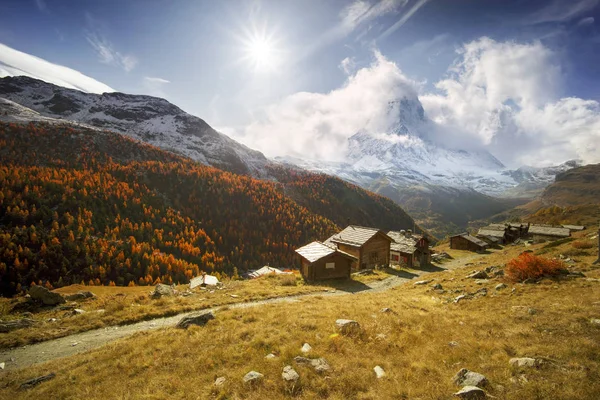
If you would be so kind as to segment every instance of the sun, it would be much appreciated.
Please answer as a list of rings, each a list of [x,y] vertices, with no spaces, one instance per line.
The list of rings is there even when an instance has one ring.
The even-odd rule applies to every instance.
[[[250,67],[256,72],[273,72],[279,68],[283,59],[283,52],[281,49],[281,41],[274,29],[270,31],[266,28],[258,29],[254,26],[253,29],[244,30],[244,35],[239,38],[242,45],[242,56],[240,61]]]
[[[273,44],[268,38],[254,37],[248,43],[246,50],[248,58],[256,69],[270,69],[273,65],[275,61],[275,52]]]

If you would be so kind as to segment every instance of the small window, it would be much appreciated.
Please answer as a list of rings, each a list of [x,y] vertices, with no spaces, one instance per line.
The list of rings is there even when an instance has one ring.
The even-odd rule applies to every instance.
[[[392,254],[392,261],[399,261],[399,255],[394,254],[393,256]]]
[[[329,263],[326,263],[325,265],[326,269],[335,269],[335,263],[333,262]]]

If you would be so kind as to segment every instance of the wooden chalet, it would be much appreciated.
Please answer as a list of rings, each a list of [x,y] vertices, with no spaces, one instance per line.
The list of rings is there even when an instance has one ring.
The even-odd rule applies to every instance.
[[[429,240],[426,236],[414,234],[411,230],[403,230],[399,231],[389,231],[387,235],[395,241],[391,243],[390,250],[390,263],[394,265],[402,265],[411,268],[425,267],[431,263],[431,252],[429,248]]]
[[[357,257],[340,250],[333,245],[329,245],[316,241],[295,250],[301,257],[301,274],[306,281],[313,281],[338,278],[349,278],[351,273],[352,265],[357,261]]]
[[[461,233],[463,234],[455,235],[450,237],[450,248],[453,249],[473,251],[478,252],[482,252],[486,250],[489,246],[486,242],[471,235],[467,233]]]
[[[567,228],[561,226],[541,225],[533,225],[533,224],[529,226],[529,230],[528,232],[534,243],[538,243],[566,238],[571,236],[571,231]]]
[[[487,226],[480,229],[479,230],[476,236],[480,239],[491,245],[498,245],[506,243],[509,241],[508,228],[503,224],[491,224]]]
[[[324,244],[334,244],[339,250],[352,255],[358,259],[352,266],[352,270],[372,269],[378,266],[388,266],[390,262],[390,246],[393,241],[385,232],[379,229],[351,225],[326,240]]]

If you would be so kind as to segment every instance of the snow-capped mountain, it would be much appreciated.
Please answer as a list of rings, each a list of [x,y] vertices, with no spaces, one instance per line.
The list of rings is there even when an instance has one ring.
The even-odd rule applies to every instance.
[[[0,104],[0,117],[19,114],[21,119],[44,119],[67,120],[99,128],[116,131],[159,147],[191,158],[202,163],[238,173],[249,174],[256,177],[262,177],[266,175],[264,167],[269,162],[262,153],[251,149],[216,131],[203,120],[187,113],[164,99],[142,95],[132,95],[115,92],[99,94],[87,93],[58,86],[25,76],[0,78],[0,97],[12,102],[5,101]]]

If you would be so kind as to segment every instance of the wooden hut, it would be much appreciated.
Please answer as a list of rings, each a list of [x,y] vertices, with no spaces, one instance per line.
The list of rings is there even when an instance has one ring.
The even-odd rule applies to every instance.
[[[401,265],[411,268],[425,267],[431,263],[431,252],[429,248],[429,240],[426,236],[414,234],[409,230],[404,230],[400,231],[389,231],[388,235],[395,241],[391,243],[390,250],[390,264]]]
[[[566,238],[571,236],[571,231],[567,228],[561,226],[541,225],[535,225],[531,224],[528,232],[532,239],[534,243],[538,243]]]
[[[349,278],[351,273],[352,263],[358,261],[356,257],[343,251],[338,249],[334,246],[315,241],[294,251],[301,256],[301,274],[306,281],[313,281],[338,278]]]
[[[340,232],[327,239],[325,243],[334,245],[340,250],[356,257],[357,261],[353,265],[353,270],[372,269],[378,266],[388,266],[390,262],[390,246],[393,241],[385,232],[379,229],[351,225]]]
[[[487,243],[467,233],[463,233],[458,235],[452,236],[450,239],[450,248],[452,249],[465,250],[479,252],[485,251],[488,247]]]

